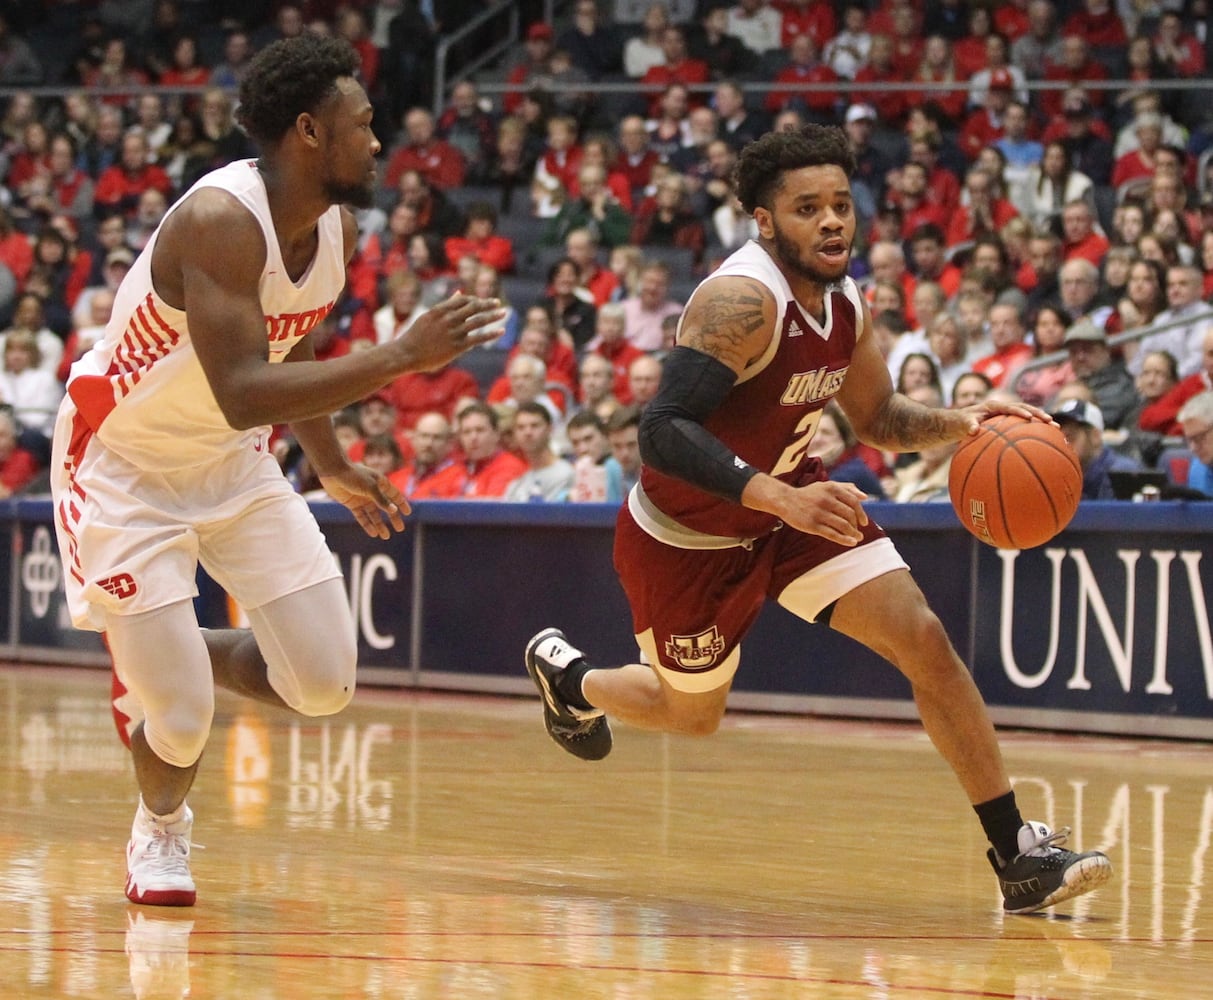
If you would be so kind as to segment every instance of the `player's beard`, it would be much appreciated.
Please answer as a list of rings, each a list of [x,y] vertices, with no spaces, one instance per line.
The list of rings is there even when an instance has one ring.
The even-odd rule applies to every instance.
[[[360,184],[343,183],[330,180],[326,184],[325,190],[331,204],[347,204],[359,209],[367,209],[373,207],[375,203],[375,188],[372,182],[366,181]]]
[[[774,234],[773,243],[780,262],[785,268],[798,276],[819,284],[827,285],[839,280],[846,275],[849,265],[849,254],[836,273],[819,269],[801,259],[801,251],[796,242],[786,235],[772,217],[772,223]]]

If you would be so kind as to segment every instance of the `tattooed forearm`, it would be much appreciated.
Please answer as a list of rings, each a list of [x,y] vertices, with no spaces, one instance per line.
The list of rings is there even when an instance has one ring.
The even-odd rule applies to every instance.
[[[955,411],[930,408],[896,393],[888,398],[874,416],[869,427],[870,441],[878,447],[898,451],[912,451],[957,440],[963,435],[965,428]]]
[[[764,326],[764,288],[756,282],[748,279],[741,282],[720,282],[720,287],[707,289],[702,301],[696,303],[684,326],[682,343],[739,369],[755,355],[755,336]]]

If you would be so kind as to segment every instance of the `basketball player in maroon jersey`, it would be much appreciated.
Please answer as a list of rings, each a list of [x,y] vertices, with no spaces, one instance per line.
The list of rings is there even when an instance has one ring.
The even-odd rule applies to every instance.
[[[1022,404],[984,403],[959,411],[927,408],[895,392],[872,333],[869,309],[847,273],[856,225],[850,182],[855,161],[841,129],[811,125],[798,132],[770,133],[744,149],[737,169],[737,195],[756,221],[760,237],[736,252],[690,297],[656,397],[643,412],[640,437],[644,468],[618,519],[614,560],[631,605],[641,662],[614,669],[596,669],[559,629],[544,629],[526,647],[526,665],[543,698],[546,728],[561,748],[586,760],[600,759],[612,748],[607,714],[640,727],[707,735],[721,722],[744,635],[769,597],[803,619],[828,625],[887,657],[909,679],[927,734],[956,774],[990,839],[989,859],[998,875],[1008,912],[1030,912],[1093,889],[1111,876],[1110,862],[1099,852],[1077,854],[1059,847],[1068,832],[1022,821],[983,699],[890,539],[865,513],[858,487],[828,481],[822,465],[805,454],[826,403],[835,396],[863,441],[883,449],[911,452],[975,434],[983,417],[1000,411],[1048,421],[1043,411]]]

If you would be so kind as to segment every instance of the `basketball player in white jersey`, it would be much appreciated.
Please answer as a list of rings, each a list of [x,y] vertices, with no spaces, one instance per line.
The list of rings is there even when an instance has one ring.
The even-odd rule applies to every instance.
[[[1110,861],[1098,851],[1078,854],[1059,847],[1067,833],[1022,820],[980,692],[890,540],[862,509],[863,493],[852,484],[832,483],[808,447],[827,402],[836,396],[861,439],[883,449],[916,450],[976,434],[981,418],[997,411],[1048,421],[1045,413],[1025,404],[988,402],[961,410],[930,409],[895,393],[872,333],[868,307],[847,273],[856,224],[850,181],[856,164],[845,134],[839,128],[810,125],[800,131],[769,134],[744,148],[737,171],[737,195],[758,226],[759,238],[736,251],[693,293],[680,322],[677,344],[667,357],[659,392],[643,411],[640,429],[643,472],[618,516],[614,560],[631,606],[642,661],[615,669],[596,669],[558,628],[543,629],[527,645],[525,663],[542,696],[546,729],[559,746],[581,759],[601,759],[612,747],[607,714],[645,728],[707,735],[718,726],[740,658],[740,642],[769,598],[804,620],[828,625],[888,658],[909,679],[925,729],[969,796],[991,845],[987,855],[1000,881],[1006,912],[1026,913],[1093,889],[1110,877]]]
[[[495,301],[456,296],[440,304],[392,343],[319,364],[307,334],[338,300],[357,233],[345,204],[372,204],[380,145],[371,128],[371,104],[356,77],[359,60],[348,43],[307,35],[270,45],[255,59],[240,90],[241,122],[263,151],[260,160],[235,162],[204,177],[171,209],[122,283],[105,336],[73,366],[54,436],[53,490],[69,607],[77,627],[104,631],[118,678],[140,704],[145,720],[129,735],[140,799],[127,852],[127,897],[138,904],[193,905],[196,893],[189,863],[192,814],[185,801],[210,731],[216,684],[312,717],[336,713],[350,701],[355,686],[356,639],[339,568],[305,502],[293,492],[267,447],[270,425],[288,422],[331,497],[346,506],[369,536],[384,538],[402,527],[408,504],[384,476],[348,462],[333,433],[329,415],[407,372],[436,368],[495,335],[484,328],[502,317]],[[247,611],[252,630],[200,630],[192,607],[198,563]]]

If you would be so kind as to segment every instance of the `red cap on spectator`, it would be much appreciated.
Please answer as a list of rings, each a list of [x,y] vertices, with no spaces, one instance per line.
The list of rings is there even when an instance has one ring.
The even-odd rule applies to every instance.
[[[552,40],[554,36],[554,32],[552,26],[543,22],[537,22],[529,26],[526,36],[528,40]]]
[[[990,76],[990,81],[989,85],[991,89],[1014,90],[1014,79],[1008,70],[1000,68],[993,71]]]

